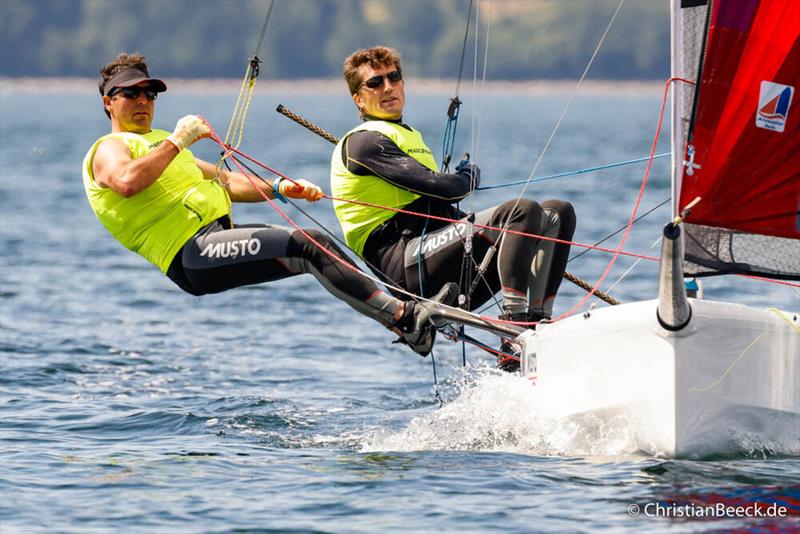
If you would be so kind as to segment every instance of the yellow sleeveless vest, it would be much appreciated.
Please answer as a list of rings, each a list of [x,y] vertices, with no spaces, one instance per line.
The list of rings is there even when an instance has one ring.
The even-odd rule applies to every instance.
[[[331,188],[333,196],[341,199],[356,200],[393,208],[403,208],[421,196],[395,186],[379,177],[372,175],[359,176],[349,171],[341,158],[344,142],[348,136],[358,131],[375,131],[387,136],[404,152],[431,170],[439,170],[432,153],[418,131],[387,121],[367,121],[349,131],[339,142],[333,152],[331,166]],[[334,210],[342,228],[347,245],[361,257],[367,239],[372,231],[397,213],[393,211],[337,200],[333,200]]]
[[[126,248],[143,256],[165,273],[176,254],[190,237],[202,227],[223,216],[230,213],[230,201],[226,191],[217,183],[204,178],[191,152],[185,149],[178,154],[155,182],[141,192],[129,197],[123,197],[109,188],[102,187],[93,180],[92,163],[99,144],[109,138],[119,139],[127,145],[134,159],[144,156],[159,145],[170,133],[162,130],[153,130],[146,134],[119,132],[106,135],[97,140],[86,154],[83,164],[83,184],[92,209],[105,228]]]

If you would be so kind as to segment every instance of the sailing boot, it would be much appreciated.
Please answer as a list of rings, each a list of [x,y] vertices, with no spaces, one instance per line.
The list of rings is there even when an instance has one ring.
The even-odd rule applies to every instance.
[[[502,370],[508,372],[517,372],[520,368],[520,356],[522,348],[513,338],[502,338],[501,344],[499,350],[500,354],[497,355],[497,367]],[[508,314],[501,314],[498,319],[517,322],[537,322],[537,323],[549,321],[549,318],[544,316],[540,313],[529,311],[527,312]],[[528,327],[529,328],[536,329],[536,324]]]
[[[394,326],[394,331],[402,336],[395,342],[405,343],[414,351],[422,356],[427,356],[432,349],[435,339],[436,329],[430,319],[431,312],[434,307],[424,302],[417,302],[412,300],[404,303],[403,313]],[[450,305],[454,304],[458,298],[459,288],[458,284],[450,282],[442,287],[439,292],[430,299],[432,302]]]

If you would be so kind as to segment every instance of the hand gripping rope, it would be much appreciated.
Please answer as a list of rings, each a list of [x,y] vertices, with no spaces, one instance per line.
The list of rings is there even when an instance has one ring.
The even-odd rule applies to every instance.
[[[275,1],[271,0],[264,20],[256,48],[248,64],[229,125],[223,143],[225,147],[221,153],[216,165],[215,179],[219,180],[220,172],[223,164],[231,153],[231,148],[238,148],[243,140],[244,128],[248,111],[253,97],[257,78],[259,74],[261,61],[258,56],[262,46]]]

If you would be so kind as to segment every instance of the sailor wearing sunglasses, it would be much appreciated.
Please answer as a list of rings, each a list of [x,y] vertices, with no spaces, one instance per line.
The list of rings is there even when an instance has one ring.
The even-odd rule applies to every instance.
[[[313,202],[323,197],[322,189],[308,181],[268,180],[260,182],[258,192],[244,174],[222,170],[218,173],[215,165],[195,158],[187,147],[211,134],[210,126],[201,117],[189,115],[180,119],[172,133],[151,128],[157,95],[168,88],[162,80],[150,77],[144,56],[123,54],[101,69],[100,91],[105,112],[110,120],[111,132],[95,142],[84,159],[83,181],[90,204],[98,219],[121,244],[146,258],[183,290],[194,295],[221,292],[235,287],[271,281],[305,273],[313,274],[327,290],[359,312],[393,330],[415,351],[423,355],[429,353],[435,336],[426,306],[399,300],[381,291],[368,279],[340,263],[354,264],[335,244],[318,231],[263,224],[232,225],[231,202],[254,202],[263,200],[262,193],[272,198],[288,197]],[[457,296],[446,288],[439,298],[449,300]]]
[[[462,161],[453,173],[439,172],[436,160],[419,132],[404,122],[405,89],[399,53],[391,48],[377,46],[353,52],[344,62],[344,77],[363,122],[344,135],[333,152],[331,166],[332,195],[337,198],[334,207],[348,245],[372,267],[406,290],[425,296],[433,295],[447,284],[464,280],[464,252],[467,221],[454,205],[480,184],[480,170],[474,162]],[[518,321],[538,321],[551,317],[555,298],[568,259],[569,245],[473,227],[471,278],[478,281],[474,288],[461,287],[462,294],[470,293],[470,310],[482,306],[498,292],[502,292],[502,319]],[[570,241],[575,227],[575,212],[568,202],[553,199],[541,203],[521,198],[475,213],[475,223]],[[458,224],[395,211],[391,209],[462,220]],[[502,368],[512,371],[519,363],[507,359]],[[477,270],[486,257],[489,265],[483,277]],[[371,204],[355,204],[348,200]]]

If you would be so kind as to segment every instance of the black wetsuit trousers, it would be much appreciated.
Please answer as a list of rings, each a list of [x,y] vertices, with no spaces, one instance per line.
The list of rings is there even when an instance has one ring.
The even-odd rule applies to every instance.
[[[227,216],[210,224],[198,231],[184,246],[174,259],[166,275],[187,293],[198,295],[221,292],[236,287],[273,281],[305,273],[313,274],[329,292],[361,313],[385,324],[390,323],[398,301],[380,290],[372,281],[342,264],[355,265],[342,251],[323,234],[315,230],[304,230],[305,234],[296,229],[272,225],[250,224],[231,227]],[[333,259],[332,255],[342,260]]]
[[[502,308],[505,313],[533,312],[538,315],[551,316],[552,302],[559,288],[569,253],[569,245],[525,236],[473,227],[471,278],[477,280],[470,298],[470,309],[477,309],[500,291],[503,297]],[[447,282],[461,282],[463,294],[469,290],[465,285],[464,250],[468,225],[465,218],[452,225],[431,220],[423,234],[415,223],[408,224],[414,229],[398,232],[393,242],[374,243],[371,235],[364,257],[369,265],[405,289],[427,297],[433,295]],[[528,199],[511,201],[475,214],[475,224],[509,229],[513,231],[552,237],[567,241],[571,240],[576,222],[573,208],[567,201],[549,200],[540,204]],[[478,267],[492,248],[493,255],[483,276],[479,276]]]

